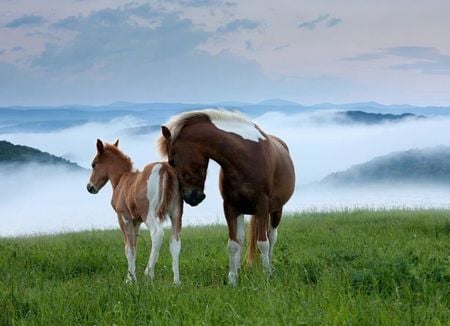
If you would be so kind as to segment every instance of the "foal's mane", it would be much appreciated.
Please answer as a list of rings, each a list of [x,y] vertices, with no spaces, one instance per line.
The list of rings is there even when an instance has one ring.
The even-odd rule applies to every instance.
[[[225,121],[232,121],[239,122],[247,124],[254,124],[247,119],[244,115],[239,112],[234,111],[230,111],[223,109],[204,109],[202,110],[195,110],[191,111],[183,112],[171,118],[165,125],[169,129],[171,133],[171,141],[174,141],[185,126],[199,121],[210,121],[214,120]],[[168,142],[169,142],[164,136],[160,136],[157,146],[159,151],[162,156],[167,156]]]
[[[130,170],[134,169],[133,168],[133,163],[130,157],[122,152],[119,148],[112,144],[106,143],[104,143],[104,147],[105,151],[109,151],[116,155],[118,155],[124,162],[125,163],[130,166]]]

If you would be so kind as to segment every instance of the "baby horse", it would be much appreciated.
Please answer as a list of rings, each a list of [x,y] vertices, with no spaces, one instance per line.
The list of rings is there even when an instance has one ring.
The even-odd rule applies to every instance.
[[[135,269],[137,237],[139,229],[142,222],[146,224],[150,232],[152,242],[150,255],[148,264],[144,273],[153,279],[155,266],[163,239],[163,223],[167,217],[170,217],[172,226],[171,230],[170,249],[172,257],[172,266],[175,283],[179,283],[179,255],[181,246],[180,237],[183,203],[179,191],[179,183],[174,169],[165,162],[147,164],[142,172],[133,171],[131,159],[118,149],[118,140],[113,144],[106,144],[97,138],[97,153],[92,163],[92,173],[87,188],[90,193],[95,194],[109,181],[111,181],[113,192],[111,203],[117,214],[120,227],[124,235],[125,243],[125,253],[128,263],[128,281],[136,281],[136,275]]]

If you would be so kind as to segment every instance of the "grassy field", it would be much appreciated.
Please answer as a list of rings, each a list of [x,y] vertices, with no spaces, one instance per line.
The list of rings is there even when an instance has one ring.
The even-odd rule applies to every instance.
[[[138,284],[125,285],[126,263],[124,255],[122,235],[120,231],[95,231],[49,236],[13,239],[0,239],[0,325],[24,324],[59,325],[75,324],[104,325],[171,325],[186,324],[207,325],[234,324],[269,325],[282,324],[303,325],[345,324],[358,325],[450,325],[450,211],[355,211],[357,212],[300,214],[285,217],[281,224],[274,259],[275,272],[269,279],[264,275],[260,266],[242,270],[237,289],[226,285],[228,260],[226,247],[227,233],[224,226],[185,228],[182,233],[182,250],[180,260],[181,286],[173,286],[167,231],[154,282],[147,281],[143,274],[148,257],[150,241],[147,230],[142,230],[138,243]]]

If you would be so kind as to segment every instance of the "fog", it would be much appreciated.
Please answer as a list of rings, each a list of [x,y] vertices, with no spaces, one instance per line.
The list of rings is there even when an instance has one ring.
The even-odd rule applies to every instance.
[[[450,190],[443,187],[412,185],[401,187],[369,187],[344,191],[335,189],[314,190],[307,184],[321,179],[330,173],[346,169],[353,165],[365,162],[375,157],[396,151],[450,144],[450,118],[433,118],[377,125],[341,125],[328,118],[329,111],[320,113],[289,115],[272,112],[253,119],[264,131],[278,136],[288,143],[297,173],[296,193],[286,206],[286,211],[322,211],[361,208],[449,208]],[[0,135],[0,139],[4,139],[16,144],[27,145],[68,159],[87,169],[86,171],[71,171],[64,168],[33,165],[11,168],[0,168],[0,236],[8,236],[101,228],[118,228],[117,219],[110,205],[111,187],[108,183],[97,195],[88,194],[85,187],[90,174],[89,167],[96,150],[95,143],[97,138],[111,142],[120,139],[120,148],[131,157],[136,168],[140,169],[149,162],[161,160],[155,146],[159,132],[143,135],[130,134],[126,129],[146,125],[144,121],[129,116],[104,123],[90,123],[52,133],[21,133]],[[225,223],[218,187],[218,165],[211,161],[206,184],[206,200],[196,208],[185,205],[183,225]]]

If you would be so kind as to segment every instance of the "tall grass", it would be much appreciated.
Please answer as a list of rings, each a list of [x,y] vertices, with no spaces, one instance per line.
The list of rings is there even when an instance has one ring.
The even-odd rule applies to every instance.
[[[385,325],[450,325],[450,211],[423,211],[361,211],[323,214],[317,213],[290,215],[282,221],[274,257],[275,272],[267,279],[260,266],[242,269],[237,289],[227,286],[228,257],[226,248],[227,232],[224,226],[185,228],[182,233],[182,251],[180,259],[181,286],[173,285],[167,233],[156,271],[156,280],[147,281],[143,273],[148,257],[150,240],[146,231],[142,230],[138,242],[138,283],[133,285],[125,285],[126,268],[121,231],[96,231],[48,236],[0,240],[0,325],[23,324],[52,325],[81,324],[95,325],[202,324],[206,325],[229,324],[266,325],[270,324],[317,325],[322,324]]]

